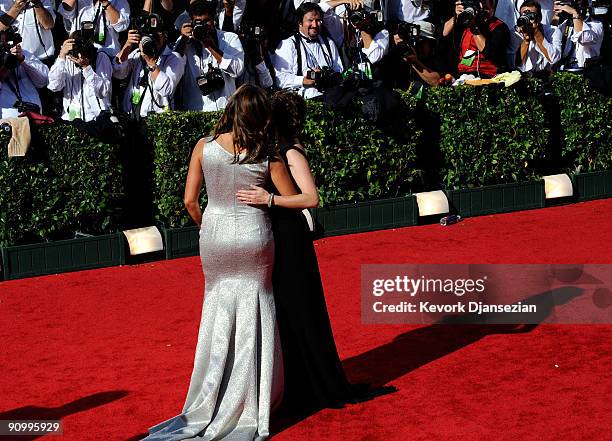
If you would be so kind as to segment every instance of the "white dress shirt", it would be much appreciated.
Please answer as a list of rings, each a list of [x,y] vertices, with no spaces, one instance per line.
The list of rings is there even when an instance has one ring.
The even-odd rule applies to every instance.
[[[411,0],[386,0],[389,2],[388,11],[388,20],[401,20],[410,23],[426,20],[430,15],[430,10],[420,6],[415,6]]]
[[[132,51],[123,63],[117,63],[116,57],[113,61],[113,73],[116,78],[123,79],[131,76],[123,101],[123,110],[130,114],[132,110],[132,97],[135,92],[139,92],[142,98],[140,110],[140,117],[146,117],[150,112],[161,113],[173,107],[173,95],[184,71],[185,63],[180,55],[172,51],[166,46],[157,61],[160,71],[155,81],[152,81],[151,74],[144,69],[139,49]],[[147,87],[140,86],[141,80],[146,74],[148,78]],[[155,96],[152,100],[151,90]]]
[[[530,40],[526,59],[524,63],[518,67],[522,72],[535,71],[540,71],[551,68],[556,63],[560,60],[561,56],[562,34],[558,28],[547,25],[543,25],[543,34],[544,36],[543,45],[548,53],[550,60],[546,58],[543,52],[537,44],[535,40]],[[521,40],[522,42],[522,37],[515,31]]]
[[[0,94],[1,118],[11,118],[19,116],[19,112],[13,106],[18,99],[18,96],[15,91],[21,96],[22,101],[37,104],[40,108],[41,102],[38,93],[37,88],[44,88],[47,84],[49,68],[42,63],[39,58],[24,50],[23,53],[25,59],[18,67],[8,74],[6,78],[0,83]],[[8,81],[12,84],[13,88],[8,85]]]
[[[17,15],[13,24],[17,29],[22,39],[21,47],[39,58],[43,60],[53,56],[55,51],[53,37],[51,29],[44,29],[38,21],[35,12],[35,8],[26,8]],[[0,12],[7,13],[15,2],[12,0],[0,0]],[[43,7],[51,16],[55,21],[55,12],[50,0],[42,0]]]
[[[107,54],[99,52],[96,59],[96,65],[95,72],[91,65],[83,69],[79,68],[76,63],[68,59],[58,58],[50,69],[48,89],[55,92],[63,91],[63,109],[62,120],[72,120],[79,118],[88,121],[94,120],[102,110],[110,109],[112,66],[111,60]]]
[[[294,35],[282,41],[280,45],[276,50],[273,62],[279,87],[286,89],[291,88],[295,88],[306,98],[312,98],[322,94],[314,87],[303,88],[303,80],[306,72],[315,68],[320,68],[327,66],[338,72],[343,72],[342,62],[338,51],[332,39],[328,39],[330,54],[323,39],[319,34],[315,42],[307,42],[304,37],[299,39],[298,46],[300,51],[302,64],[302,70],[298,73],[298,55],[295,42],[296,36]]]
[[[510,44],[508,48],[507,56],[508,66],[515,67],[515,55],[522,41],[521,37],[514,32],[517,20],[520,15],[520,8],[525,0],[499,0],[496,7],[495,16],[504,22],[508,27],[510,31]],[[554,0],[539,0],[542,10],[542,23],[545,25],[550,25],[554,15]]]
[[[601,48],[604,37],[604,30],[603,23],[597,20],[589,18],[583,21],[583,29],[579,32],[575,32],[572,19],[570,18],[558,26],[562,36],[569,25],[567,40],[563,52],[562,59],[567,58],[570,63],[575,58],[577,67],[584,67],[586,60],[600,55]],[[571,64],[567,64],[565,68],[573,67]]]
[[[236,0],[233,11],[232,15],[232,19],[234,27],[234,31],[236,31],[240,25],[245,8],[246,4],[246,0]],[[219,28],[221,29],[223,25],[225,18],[225,12],[223,7],[219,15]]]
[[[213,111],[225,108],[228,99],[236,90],[235,80],[244,70],[244,52],[238,34],[217,30],[217,39],[219,48],[223,53],[222,59],[219,64],[209,51],[198,44],[194,43],[186,45],[184,58],[185,62],[185,77],[181,84],[182,100],[182,110]],[[208,72],[209,64],[221,70],[225,81],[224,88],[205,96],[201,92],[197,85],[196,78]]]
[[[101,45],[96,42],[95,45],[99,50],[101,48],[112,57],[116,55],[122,47],[119,41],[119,33],[128,29],[130,21],[130,9],[127,0],[110,0],[110,4],[119,12],[119,19],[115,24],[111,24],[99,2],[94,5],[92,0],[77,0],[78,2],[71,11],[67,11],[61,4],[57,11],[64,17],[64,25],[69,34],[80,29],[82,21],[94,21],[97,14],[97,23],[94,23],[95,27],[95,32],[99,34],[103,32],[106,37],[105,43]],[[106,21],[106,25],[104,28],[104,21]]]
[[[371,43],[369,48],[362,47],[362,51],[367,57],[369,61],[373,64],[379,61],[387,54],[389,47],[389,30],[383,29],[375,35]]]

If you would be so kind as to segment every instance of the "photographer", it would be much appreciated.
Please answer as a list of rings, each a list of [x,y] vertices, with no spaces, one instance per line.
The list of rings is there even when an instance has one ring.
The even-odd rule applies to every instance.
[[[517,20],[520,16],[520,9],[525,0],[498,0],[495,15],[503,21],[508,27],[512,31],[510,37],[510,44],[507,51],[507,58],[508,66],[514,68],[516,60],[515,56],[521,42],[521,38],[513,32],[517,24]],[[554,4],[554,0],[538,0],[541,6],[542,12],[542,23],[546,25],[551,25],[554,13],[553,8]]]
[[[243,72],[237,79],[237,85],[248,84],[255,85],[267,89],[273,88],[274,84],[272,73],[273,69],[267,48],[268,44],[267,34],[263,26],[247,23],[243,21],[239,30],[239,36],[244,49],[244,67]]]
[[[109,56],[103,52],[96,49],[92,41],[83,37],[80,31],[76,31],[63,44],[57,59],[50,70],[48,89],[54,92],[63,92],[63,108],[62,119],[72,121],[79,118],[85,122],[95,120],[102,110],[110,109],[112,66]]]
[[[321,95],[323,90],[340,82],[343,68],[339,53],[333,41],[329,38],[321,35],[323,13],[320,7],[313,3],[304,3],[296,10],[297,33],[281,42],[275,53],[274,64],[277,79],[280,87],[286,89],[295,88],[306,98],[311,98]]]
[[[83,28],[85,23],[92,24],[95,36],[94,41],[96,47],[101,48],[112,57],[116,55],[121,46],[119,42],[119,33],[128,29],[130,22],[130,9],[127,0],[63,0],[57,11],[65,18],[64,23],[67,31],[71,34],[75,31]]]
[[[376,74],[387,86],[392,88],[407,89],[415,82],[434,87],[438,85],[441,76],[439,64],[435,54],[436,46],[435,29],[434,25],[428,22],[420,21],[412,24],[404,22],[400,22],[390,27],[392,36],[392,43],[388,54],[379,65]]]
[[[344,42],[346,30],[346,25],[348,14],[352,11],[364,8],[364,0],[330,0],[326,1],[321,1],[319,4],[323,13],[323,25],[328,34],[336,44],[338,48],[342,48]]]
[[[532,0],[526,0],[522,5],[520,9],[520,16],[517,20],[516,33],[522,40],[516,55],[516,66],[523,72],[533,72],[552,71],[552,66],[560,60],[561,52],[562,35],[560,30],[551,26],[541,24],[542,16],[540,4],[536,1]]]
[[[181,56],[171,50],[167,45],[167,36],[160,17],[155,14],[141,16],[133,21],[136,28],[129,31],[126,43],[113,60],[113,75],[119,79],[130,78],[123,101],[123,110],[136,119],[144,118],[150,113],[161,113],[173,107],[173,96],[178,83],[183,75],[185,63]]]
[[[180,86],[180,92],[182,100],[181,108],[185,110],[214,111],[225,108],[228,99],[236,89],[235,80],[242,72],[244,68],[244,52],[237,34],[221,31],[215,28],[215,11],[214,6],[211,2],[204,0],[198,0],[189,5],[189,14],[192,21],[183,25],[181,29],[181,36],[175,45],[175,50],[182,55],[186,63],[185,74]]]
[[[0,0],[0,9],[3,13],[0,17],[0,30],[4,30],[11,26],[15,26],[23,39],[21,45],[24,50],[31,53],[42,60],[50,60],[54,54],[55,50],[52,32],[55,18],[55,14],[50,0],[18,0],[14,2],[11,0]]]
[[[498,18],[494,16],[495,0],[462,0],[455,3],[455,14],[444,24],[443,36],[447,37],[457,30],[461,34],[458,70],[459,75],[473,75],[480,78],[491,78],[506,69],[506,49],[510,39],[508,27]]]
[[[354,40],[354,46],[357,50],[357,60],[352,60],[359,62],[361,72],[369,71],[372,65],[378,62],[387,54],[389,47],[389,31],[383,28],[382,14],[365,7],[349,12],[349,21],[353,28],[357,30]]]
[[[577,0],[576,2],[564,0],[555,2],[555,16],[552,24],[556,24],[562,35],[561,58],[559,65],[560,70],[584,68],[587,60],[599,57],[604,37],[604,27],[602,22],[593,18],[587,14],[588,8],[588,0]]]
[[[20,45],[21,39],[15,28],[8,28],[0,32],[0,105],[2,109],[2,118],[16,117],[25,112],[31,112],[40,113],[41,102],[36,88],[42,88],[47,85],[48,73],[48,67],[41,62],[36,56],[22,49]]]

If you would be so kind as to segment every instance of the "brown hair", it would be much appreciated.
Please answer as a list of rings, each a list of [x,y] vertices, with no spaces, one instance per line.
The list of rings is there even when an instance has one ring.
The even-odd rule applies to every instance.
[[[239,87],[229,100],[223,114],[213,130],[213,140],[225,132],[233,134],[234,154],[234,163],[257,163],[267,158],[272,153],[271,144],[271,111],[270,102],[264,90],[258,87],[246,84]],[[239,153],[242,149],[246,150],[246,156],[239,161]]]
[[[306,109],[305,100],[299,94],[284,90],[276,92],[271,98],[272,116],[273,123],[276,129],[277,133],[290,142],[295,138],[300,136],[303,131],[306,113]]]

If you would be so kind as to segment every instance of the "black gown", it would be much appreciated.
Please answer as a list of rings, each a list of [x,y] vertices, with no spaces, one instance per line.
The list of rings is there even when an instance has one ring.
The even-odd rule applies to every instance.
[[[353,388],[346,379],[336,348],[328,314],[317,260],[311,236],[306,220],[299,210],[273,207],[271,211],[272,226],[275,242],[275,260],[273,274],[273,288],[276,307],[276,313],[283,355],[285,381],[284,385],[283,410],[292,414],[305,414],[314,412],[327,407],[342,407],[345,403],[357,401],[353,398]],[[291,149],[300,150],[293,146],[288,146],[280,150],[283,159],[287,165],[286,152]]]

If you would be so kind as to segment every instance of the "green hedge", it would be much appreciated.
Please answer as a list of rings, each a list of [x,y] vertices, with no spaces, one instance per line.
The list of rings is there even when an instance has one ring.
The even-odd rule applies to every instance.
[[[612,100],[603,96],[592,89],[586,79],[579,75],[567,73],[554,75],[552,83],[554,94],[559,98],[561,135],[560,144],[562,157],[573,169],[580,168],[582,172],[612,169]]]
[[[550,85],[553,96],[543,94],[544,86],[536,80],[522,82],[511,88],[481,87],[438,88],[429,90],[420,102],[409,93],[403,94],[404,108],[383,125],[373,124],[362,117],[357,105],[341,113],[328,110],[321,103],[309,101],[304,141],[323,204],[328,205],[398,196],[417,191],[444,188],[460,188],[528,180],[546,173],[574,171],[578,165],[585,171],[612,169],[611,100],[593,92],[582,77],[570,74],[557,74]],[[141,191],[134,183],[121,174],[140,160],[121,156],[139,150],[100,143],[68,126],[39,127],[32,153],[25,158],[7,158],[5,146],[0,155],[0,245],[70,237],[75,231],[95,234],[109,232],[134,223],[122,218],[125,213],[132,217],[133,211],[121,209],[129,203],[124,193],[138,196]],[[210,133],[220,113],[172,112],[149,117],[146,127],[150,143],[143,141],[142,146],[153,144],[153,155],[145,155],[141,169],[152,184],[152,194],[143,195],[143,201],[153,200],[152,218],[170,227],[189,225],[190,221],[183,207],[183,191],[191,151],[198,139]],[[556,125],[555,118],[561,121],[560,133]],[[553,162],[551,152],[559,154]]]
[[[33,130],[32,146],[26,157],[8,158],[6,146],[0,153],[0,237],[0,245],[4,246],[43,240],[54,240],[72,237],[77,230],[87,234],[100,234],[115,231],[119,221],[123,198],[122,165],[118,146],[101,143],[69,126],[63,125],[53,125]],[[5,136],[0,145],[5,146],[9,140]]]
[[[501,88],[497,86],[484,87],[444,87],[431,89],[427,96],[427,109],[440,117],[440,148],[443,160],[440,165],[443,181],[447,187],[453,189],[528,180],[533,179],[537,174],[531,163],[543,155],[548,142],[549,130],[545,124],[545,114],[542,104],[534,97],[520,97],[515,88]]]

